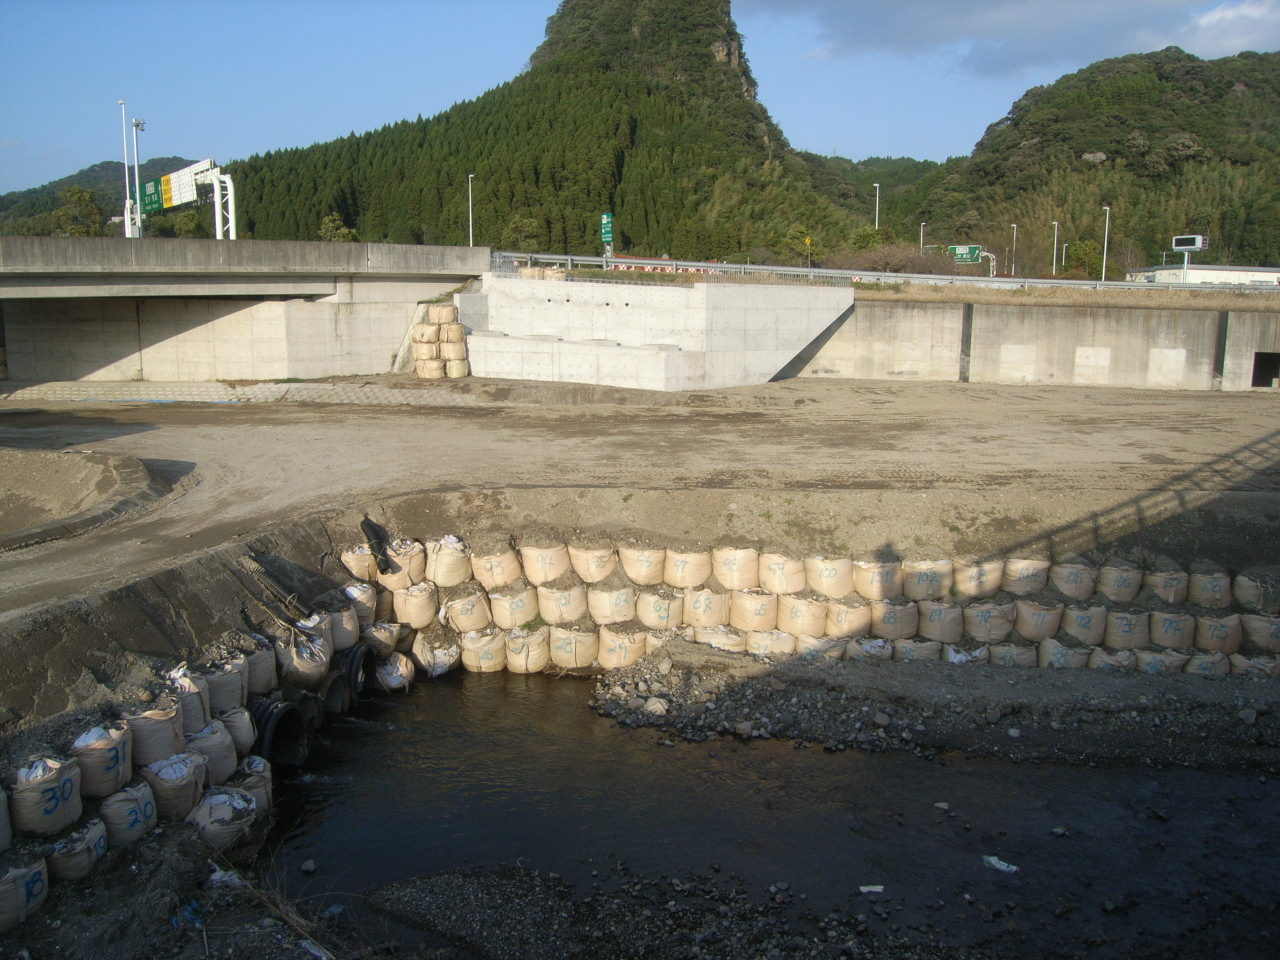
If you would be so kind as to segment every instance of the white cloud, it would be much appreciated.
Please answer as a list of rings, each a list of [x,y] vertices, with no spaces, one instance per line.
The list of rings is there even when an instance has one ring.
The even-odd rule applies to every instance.
[[[820,44],[808,56],[824,59],[865,52],[888,52],[910,56],[942,52],[952,54],[969,72],[991,75],[1007,74],[1048,65],[1086,62],[1127,53],[1147,51],[1174,44],[1200,56],[1219,57],[1246,49],[1269,50],[1280,48],[1280,0],[993,0],[734,0],[737,14],[805,15],[816,21],[820,29]]]

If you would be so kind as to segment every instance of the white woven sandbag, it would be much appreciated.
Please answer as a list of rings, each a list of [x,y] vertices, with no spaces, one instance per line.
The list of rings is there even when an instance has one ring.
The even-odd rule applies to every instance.
[[[772,593],[783,595],[801,592],[806,589],[807,581],[804,561],[774,553],[765,553],[760,556],[759,574],[760,586]]]
[[[216,851],[223,851],[248,838],[257,819],[257,806],[254,797],[246,791],[231,787],[215,787],[207,791],[186,817],[187,822],[192,823],[203,841]]]
[[[620,564],[626,576],[639,586],[654,586],[663,582],[663,571],[665,563],[665,549],[620,545],[618,551]]]
[[[20,833],[43,837],[57,834],[78,820],[82,811],[80,766],[75,759],[44,754],[33,756],[19,766],[10,801],[12,827]]]
[[[81,796],[95,798],[106,797],[122,788],[132,777],[132,736],[127,725],[118,723],[104,726],[95,726],[78,737],[71,746],[70,753],[79,763],[81,771]]]
[[[165,697],[158,700],[152,709],[123,713],[121,718],[130,731],[132,740],[131,749],[133,763],[141,767],[181,751],[184,743],[182,717],[175,699]]]
[[[731,590],[744,590],[755,589],[760,586],[760,554],[755,548],[745,547],[721,546],[713,549],[711,554],[712,564],[712,575],[724,586]]]
[[[152,791],[158,818],[167,821],[179,821],[186,817],[203,793],[206,781],[207,758],[202,754],[194,752],[184,752],[142,768],[141,773]]]
[[[60,881],[74,881],[82,879],[89,874],[108,848],[108,841],[103,820],[95,818],[86,822],[83,827],[55,841],[46,861],[51,878]]]
[[[235,744],[222,721],[214,720],[204,729],[186,737],[186,751],[203,755],[207,760],[206,776],[210,785],[221,785],[233,774],[238,763],[238,757]]]
[[[529,632],[519,628],[505,632],[506,654],[506,669],[510,672],[520,674],[532,674],[544,672],[551,663],[550,638],[549,627],[543,626]]]
[[[598,631],[578,628],[571,625],[558,625],[550,628],[549,634],[550,646],[549,653],[552,663],[562,669],[584,669],[590,667],[597,659],[600,641]]]

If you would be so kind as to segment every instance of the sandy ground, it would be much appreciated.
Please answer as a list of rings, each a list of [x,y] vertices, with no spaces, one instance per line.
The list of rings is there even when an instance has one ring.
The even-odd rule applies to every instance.
[[[401,492],[554,489],[573,491],[670,491],[653,499],[657,520],[678,513],[683,499],[716,494],[721,512],[745,524],[735,492],[749,491],[759,511],[743,533],[792,539],[844,536],[839,519],[853,509],[881,524],[859,549],[894,543],[970,551],[1010,547],[1066,526],[1105,542],[1107,523],[1158,525],[1206,504],[1227,507],[1240,519],[1228,545],[1249,562],[1275,552],[1271,532],[1280,526],[1280,397],[1268,394],[1198,394],[1093,389],[793,380],[759,387],[673,396],[556,385],[475,381],[468,385],[475,405],[417,409],[289,405],[77,404],[39,410],[0,404],[0,446],[30,450],[88,449],[134,455],[174,491],[157,505],[76,538],[0,555],[0,611],[91,592],[172,564],[184,556],[308,511],[365,504]]]
[[[108,497],[117,484],[109,465],[92,461],[76,454],[41,451],[24,451],[0,448],[0,534],[33,527],[77,513]]]

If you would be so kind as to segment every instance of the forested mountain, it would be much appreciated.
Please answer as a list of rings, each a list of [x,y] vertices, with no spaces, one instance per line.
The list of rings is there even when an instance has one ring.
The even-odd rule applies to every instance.
[[[1113,276],[1128,266],[1160,262],[1174,234],[1208,234],[1212,249],[1196,261],[1280,266],[1280,54],[1247,53],[1206,62],[1175,47],[1103,61],[1024,94],[1006,117],[991,126],[970,157],[948,162],[894,199],[893,216],[900,230],[928,220],[931,237],[946,237],[948,243],[983,243],[995,252],[1010,253],[1013,223],[1019,224],[1019,273],[1047,273],[1051,263],[1052,221],[1059,220],[1061,241],[1073,244],[1072,265],[1095,276],[1104,229],[1104,205],[1112,206]]]
[[[913,246],[923,221],[931,244],[981,243],[1012,268],[1012,224],[1018,224],[1017,271],[1024,276],[1049,273],[1054,219],[1075,275],[1097,276],[1106,204],[1113,208],[1111,274],[1159,260],[1175,233],[1208,233],[1213,247],[1197,261],[1280,265],[1280,54],[1247,53],[1207,62],[1175,48],[1103,61],[1026,93],[982,138],[971,156],[938,163],[896,157],[856,161],[793,151],[762,105],[726,0],[562,0],[524,74],[430,119],[419,118],[308,147],[271,152],[228,165],[237,185],[243,237],[313,239],[334,212],[361,240],[449,244],[467,241],[467,174],[475,174],[476,241],[497,248],[597,253],[600,213],[612,211],[619,252],[680,257],[852,263],[868,249],[900,239]],[[105,212],[120,206],[119,164],[100,164],[64,181],[0,198],[0,232],[36,232],[64,183],[76,181],[96,189]],[[148,162],[143,175],[155,176],[187,162],[173,158]],[[881,232],[870,230],[876,182],[882,184]]]
[[[756,87],[726,0],[565,0],[548,22],[547,37],[522,76],[430,120],[414,120],[312,147],[257,156],[233,165],[248,229],[258,238],[311,237],[325,215],[334,210],[367,241],[464,243],[467,235],[467,175],[474,172],[477,242],[508,248],[597,252],[600,213],[614,212],[619,251],[681,257],[765,256],[786,253],[808,235],[829,247],[839,244],[860,222],[851,210],[814,188],[809,166],[792,150],[755,95]]]
[[[83,169],[74,174],[34,188],[0,195],[0,234],[47,234],[51,223],[50,213],[59,205],[59,193],[68,186],[78,186],[92,191],[105,216],[120,216],[123,211],[124,190],[123,186],[124,166],[121,161],[105,161]],[[178,157],[161,157],[141,162],[140,179],[144,181],[162,176],[194,162]]]

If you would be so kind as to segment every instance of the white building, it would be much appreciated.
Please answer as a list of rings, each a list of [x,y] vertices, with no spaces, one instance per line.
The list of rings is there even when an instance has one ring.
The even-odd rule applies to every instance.
[[[1203,265],[1191,264],[1188,269],[1187,282],[1197,284],[1217,284],[1263,286],[1280,286],[1280,268]],[[1127,280],[1131,282],[1170,283],[1183,283],[1183,269],[1181,263],[1162,266],[1155,266],[1127,273]]]

